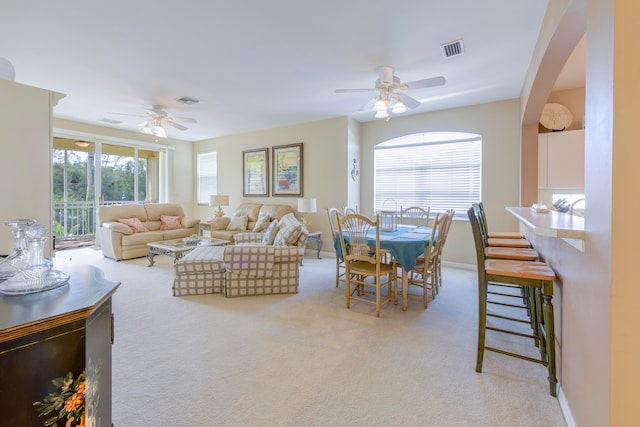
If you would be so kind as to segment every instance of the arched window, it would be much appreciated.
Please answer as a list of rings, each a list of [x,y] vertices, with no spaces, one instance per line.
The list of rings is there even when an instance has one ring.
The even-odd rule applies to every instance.
[[[439,212],[449,209],[454,209],[461,219],[470,205],[481,200],[481,156],[482,140],[480,135],[454,132],[431,132],[410,135],[386,141],[376,146],[374,150],[374,207],[376,211],[412,206],[430,207],[432,212]]]

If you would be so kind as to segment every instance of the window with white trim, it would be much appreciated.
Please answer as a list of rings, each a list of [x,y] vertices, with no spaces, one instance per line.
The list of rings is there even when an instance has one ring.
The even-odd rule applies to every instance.
[[[481,201],[481,156],[482,140],[480,135],[467,133],[449,132],[431,132],[410,135],[386,141],[376,146],[374,150],[374,208],[376,212],[383,210],[398,210],[411,206],[430,207],[432,212],[442,212],[448,209],[454,209],[458,218],[466,218],[466,211],[473,203]]]
[[[198,186],[197,190],[198,198],[198,204],[203,205],[209,205],[209,199],[211,195],[217,195],[217,152],[209,152],[207,153],[199,153],[197,156],[197,166]]]

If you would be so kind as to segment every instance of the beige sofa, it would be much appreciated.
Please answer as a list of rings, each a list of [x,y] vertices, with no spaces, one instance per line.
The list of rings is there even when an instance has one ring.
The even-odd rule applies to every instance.
[[[279,204],[241,203],[232,215],[232,217],[245,216],[249,219],[245,230],[226,230],[231,221],[231,217],[216,218],[210,221],[212,238],[224,239],[233,242],[235,234],[245,232],[253,232],[257,222],[261,215],[269,216],[270,220],[276,219],[280,220],[284,215],[294,212],[291,206],[287,205]]]
[[[223,293],[227,297],[292,293],[297,293],[299,284],[299,269],[304,253],[304,248],[288,246],[202,246],[196,248],[174,264],[175,277],[173,287],[173,295],[177,296],[216,293]]]
[[[198,233],[199,219],[186,218],[180,204],[158,203],[150,204],[132,204],[101,206],[98,212],[98,241],[104,256],[117,260],[136,258],[146,256],[149,249],[147,243],[188,237]],[[166,230],[161,230],[161,215],[174,216],[182,216],[181,227],[176,229]],[[138,232],[134,233],[130,227],[117,221],[120,219],[124,219],[137,217],[140,221],[149,231]]]

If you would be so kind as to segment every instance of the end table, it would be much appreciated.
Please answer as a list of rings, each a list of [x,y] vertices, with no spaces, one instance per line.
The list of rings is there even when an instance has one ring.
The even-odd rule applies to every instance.
[[[322,247],[323,243],[322,238],[322,232],[310,232],[308,236],[307,243],[314,242],[317,244],[317,258],[321,260],[320,254]]]

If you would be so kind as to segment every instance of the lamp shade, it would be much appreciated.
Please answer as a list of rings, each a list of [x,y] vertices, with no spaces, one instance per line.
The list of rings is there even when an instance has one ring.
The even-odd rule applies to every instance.
[[[298,212],[307,213],[313,213],[317,212],[316,202],[316,198],[299,198],[298,201]]]
[[[210,206],[229,206],[229,196],[225,195],[211,195],[210,198]]]

